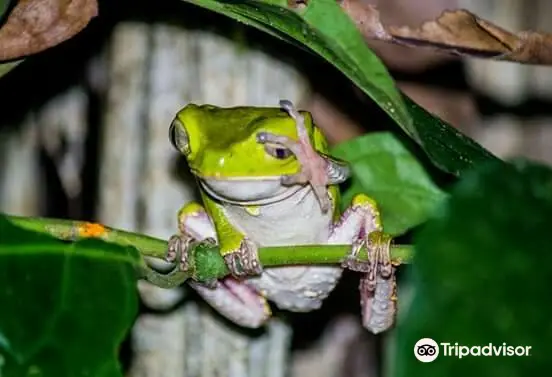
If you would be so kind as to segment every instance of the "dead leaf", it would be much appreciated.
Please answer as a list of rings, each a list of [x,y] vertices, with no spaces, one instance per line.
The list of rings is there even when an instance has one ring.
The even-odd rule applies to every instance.
[[[378,10],[372,5],[363,3],[362,0],[342,0],[340,4],[342,8],[353,20],[363,35],[367,38],[413,47],[428,47],[439,51],[461,56],[496,59],[528,64],[552,65],[552,34],[529,31],[512,33],[486,20],[480,18],[469,11],[461,9],[443,12],[437,19],[425,22],[417,28],[413,28],[406,26],[390,26],[382,24]]]
[[[88,24],[90,20],[98,14],[98,7],[97,0],[20,0],[9,16],[6,22],[0,29],[0,61],[10,60],[37,53],[54,46],[72,37],[79,32]]]
[[[355,23],[357,27],[366,38],[392,42],[393,40],[393,36],[389,34],[383,24],[381,23],[379,11],[371,4],[362,3],[362,0],[338,0],[342,9],[350,16]]]

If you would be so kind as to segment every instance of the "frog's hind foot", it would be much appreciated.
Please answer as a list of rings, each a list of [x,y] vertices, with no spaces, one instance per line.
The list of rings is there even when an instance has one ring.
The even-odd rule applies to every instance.
[[[374,280],[370,280],[367,274],[360,278],[359,288],[361,300],[363,326],[371,332],[377,334],[385,331],[393,327],[396,319],[397,309],[397,288],[396,279],[394,275],[389,278],[385,278],[381,275],[376,275]]]
[[[223,257],[232,275],[239,278],[250,276],[260,275],[263,271],[258,254],[258,248],[256,244],[245,237],[240,244],[238,249],[225,254]]]
[[[236,280],[233,276],[229,276],[215,282],[213,287],[207,287],[204,285],[196,282],[190,281],[190,286],[221,314],[238,325],[250,328],[258,328],[265,324],[267,320],[271,317],[271,310],[266,299],[246,283]]]

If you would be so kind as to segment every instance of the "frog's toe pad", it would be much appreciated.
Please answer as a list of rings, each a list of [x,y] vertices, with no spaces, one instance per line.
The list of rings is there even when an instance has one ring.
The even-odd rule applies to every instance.
[[[363,261],[361,261],[350,255],[344,259],[341,264],[341,267],[348,270],[357,272],[368,273],[371,269],[372,267],[369,262]]]
[[[188,249],[193,239],[190,236],[182,234],[176,234],[171,237],[168,242],[168,246],[166,255],[165,260],[170,263],[178,263],[180,271],[188,271],[190,267],[190,263],[188,255]]]
[[[363,236],[360,236],[355,239],[352,244],[351,250],[349,253],[341,263],[341,267],[352,271],[359,272],[364,272],[366,273],[370,271],[374,268],[373,264],[368,261],[360,260],[359,255],[361,248],[367,244]]]

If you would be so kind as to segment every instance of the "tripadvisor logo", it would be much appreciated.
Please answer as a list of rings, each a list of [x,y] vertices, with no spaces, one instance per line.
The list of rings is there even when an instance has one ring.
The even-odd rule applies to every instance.
[[[414,354],[416,358],[420,361],[425,363],[434,361],[438,357],[439,353],[439,347],[437,343],[433,339],[429,338],[422,338],[415,343],[414,350]]]
[[[499,345],[494,345],[490,343],[483,345],[466,346],[455,343],[442,342],[438,344],[437,342],[430,338],[423,338],[416,342],[414,349],[414,356],[420,361],[425,363],[434,361],[439,355],[453,357],[461,358],[469,356],[492,356],[501,357],[530,356],[531,346],[514,346],[503,343]]]

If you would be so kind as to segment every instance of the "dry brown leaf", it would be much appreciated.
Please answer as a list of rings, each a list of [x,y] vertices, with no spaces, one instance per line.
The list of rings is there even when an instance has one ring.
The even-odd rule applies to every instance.
[[[401,45],[373,39],[367,41],[370,47],[384,62],[389,69],[414,74],[427,70],[444,63],[458,59],[458,56],[441,52],[434,49],[424,48],[411,48]],[[421,1],[403,0],[362,0],[362,1],[371,3],[379,10],[381,18],[381,23],[385,25],[400,25],[417,26],[429,19],[437,18],[444,10],[457,8],[460,0],[425,0]]]
[[[420,27],[416,28],[405,26],[390,26],[382,24],[378,10],[372,5],[363,3],[362,0],[342,0],[340,4],[342,8],[353,20],[366,38],[414,47],[429,47],[441,52],[445,52],[457,55],[512,61],[522,63],[547,65],[552,64],[552,34],[529,31],[525,31],[514,34],[463,9],[448,11],[443,12],[437,19],[423,23]]]
[[[37,53],[54,46],[72,37],[79,32],[88,24],[90,20],[98,14],[98,7],[97,0],[20,0],[9,16],[5,24],[0,29],[0,61],[15,59]]]

